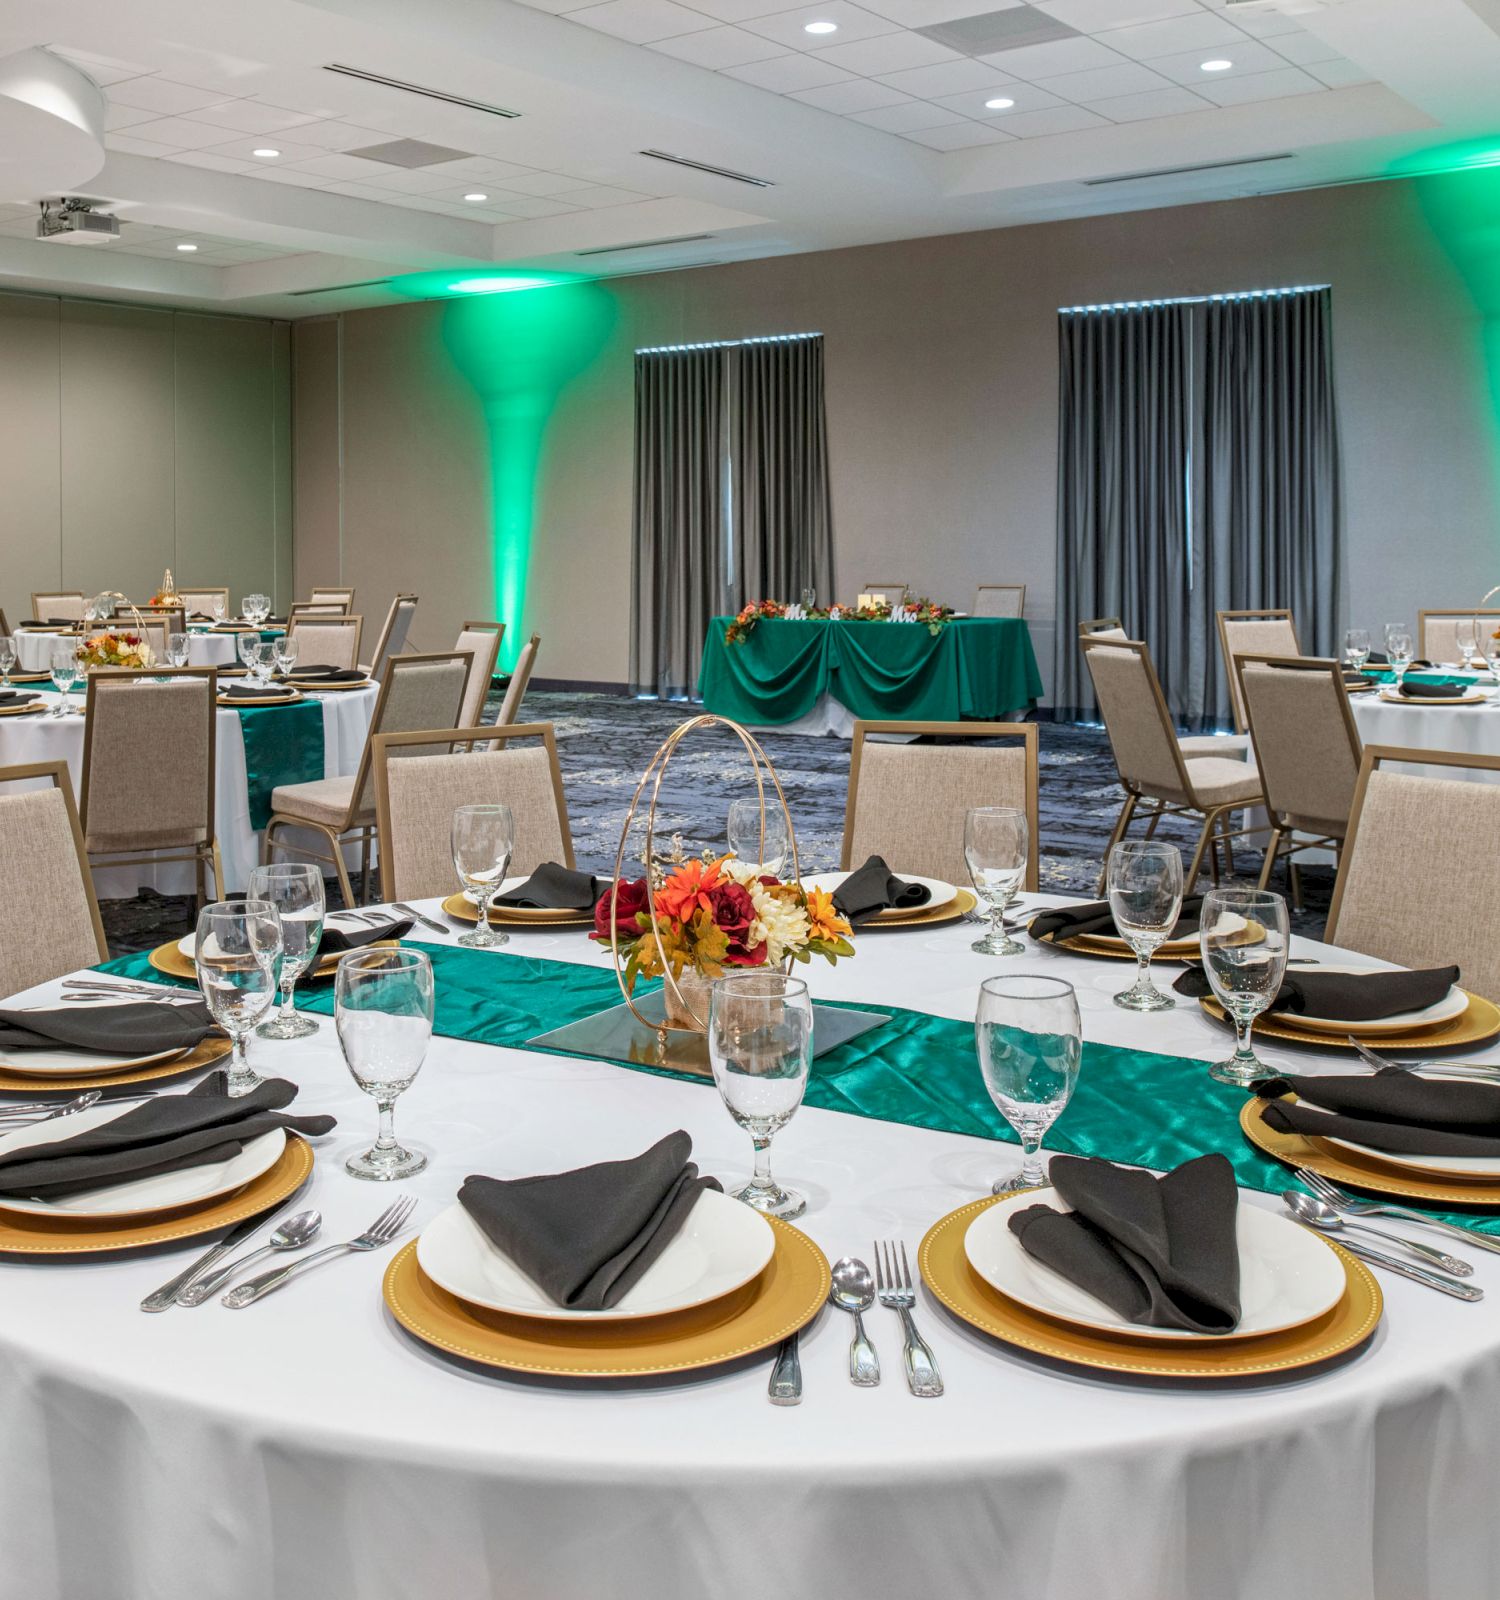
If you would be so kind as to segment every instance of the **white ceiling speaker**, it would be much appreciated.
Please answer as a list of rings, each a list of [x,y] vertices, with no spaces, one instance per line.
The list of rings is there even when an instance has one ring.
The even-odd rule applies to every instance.
[[[36,226],[36,239],[46,242],[89,245],[113,242],[121,236],[119,219],[107,212],[94,209],[100,202],[78,197],[63,197],[58,201],[41,201],[41,215]]]
[[[33,48],[0,59],[0,200],[15,202],[77,190],[98,174],[105,162],[104,131],[105,103],[102,91],[85,73],[44,49]]]

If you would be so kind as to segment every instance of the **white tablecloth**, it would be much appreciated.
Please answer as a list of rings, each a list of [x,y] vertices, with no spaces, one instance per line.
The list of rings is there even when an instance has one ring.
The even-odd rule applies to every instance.
[[[215,823],[225,875],[224,892],[244,891],[250,869],[259,862],[261,834],[251,828],[241,718],[236,710],[221,706],[217,713],[217,782],[215,794]],[[47,716],[0,719],[0,767],[61,759],[67,761],[76,797],[81,795],[84,721],[82,685],[69,697],[76,710],[60,719]],[[346,775],[356,771],[379,690],[374,687],[311,696],[322,703],[324,723],[324,778]],[[130,897],[143,885],[171,895],[193,892],[194,878],[191,863],[155,863],[143,856],[140,863],[102,869],[94,874],[99,898]],[[60,698],[50,689],[40,692],[51,706]]]
[[[902,1383],[897,1319],[877,1307],[868,1323],[887,1372],[878,1390],[854,1390],[845,1375],[849,1322],[829,1310],[804,1334],[805,1403],[790,1411],[766,1403],[769,1358],[706,1380],[627,1391],[558,1390],[457,1367],[409,1339],[384,1312],[379,1286],[386,1256],[343,1260],[242,1313],[218,1306],[145,1317],[135,1304],[192,1256],[176,1248],[146,1259],[0,1265],[0,1600],[258,1600],[305,1596],[328,1600],[805,1600],[989,1600],[1016,1594],[1043,1600],[1482,1600],[1500,1593],[1500,1461],[1493,1444],[1500,1399],[1500,1313],[1383,1276],[1388,1316],[1369,1350],[1318,1379],[1241,1392],[1152,1390],[1035,1368],[963,1329],[925,1297],[916,1315],[944,1370],[946,1397],[917,1402]],[[439,1039],[397,1114],[397,1132],[433,1151],[433,1165],[410,1185],[429,1221],[470,1172],[514,1176],[634,1153],[675,1126],[689,1129],[704,1168],[733,1180],[747,1170],[748,1145],[711,1090],[615,1067]],[[811,1196],[802,1225],[830,1255],[867,1254],[876,1235],[915,1244],[937,1216],[980,1195],[1017,1160],[1015,1147],[804,1108],[774,1142],[775,1170]],[[342,1174],[341,1160],[374,1132],[374,1105],[352,1088],[327,1018],[312,1041],[254,1046],[259,1067],[303,1084],[299,1106],[338,1114],[304,1202],[321,1208],[329,1240],[357,1233],[392,1196]],[[970,953],[971,926],[926,935],[868,936],[847,966],[806,968],[816,995],[972,1016],[977,985],[998,963]],[[1227,1040],[1193,1007],[1142,1020],[1109,1003],[1129,969],[1035,949],[1005,969],[1065,973],[1079,986],[1088,1037],[1190,1056],[1223,1053]],[[511,950],[599,964],[581,935],[517,935]],[[1476,1253],[1478,1284],[1500,1290],[1500,1258]]]
[[[238,634],[190,630],[188,665],[196,667],[231,667],[239,665],[237,650]],[[18,670],[26,672],[45,672],[50,670],[55,645],[62,635],[42,632],[18,631],[15,635]]]
[[[1383,701],[1377,693],[1355,694],[1350,701],[1362,743],[1500,756],[1500,692],[1483,680],[1477,686],[1488,695],[1484,705],[1398,704]],[[1428,775],[1471,781],[1496,781],[1496,773],[1414,764],[1404,764],[1402,770],[1412,770]]]

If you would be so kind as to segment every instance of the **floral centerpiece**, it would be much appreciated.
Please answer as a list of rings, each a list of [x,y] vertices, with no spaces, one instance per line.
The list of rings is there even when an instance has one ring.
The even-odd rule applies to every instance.
[[[76,653],[77,659],[86,671],[102,668],[144,669],[151,664],[153,656],[150,646],[142,634],[131,632],[104,631],[87,637],[79,645]]]
[[[726,629],[725,642],[731,644],[742,642],[762,617],[783,617],[787,609],[785,604],[770,599],[750,603],[743,607]]]
[[[827,608],[817,608],[799,612],[800,619],[872,622],[902,621],[923,624],[935,637],[955,615],[953,608],[926,598],[908,600],[894,610],[890,602],[883,599],[869,600],[857,607],[835,604]],[[762,600],[745,605],[725,629],[725,644],[743,643],[762,617],[784,617],[789,609],[784,603],[771,600]]]

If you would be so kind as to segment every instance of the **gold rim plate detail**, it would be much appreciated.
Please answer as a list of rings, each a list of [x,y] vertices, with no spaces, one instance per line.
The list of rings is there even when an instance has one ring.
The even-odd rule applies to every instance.
[[[32,700],[12,705],[6,705],[0,706],[0,717],[34,714],[38,708],[46,708],[49,703],[45,700],[39,697]]]
[[[0,1254],[65,1255],[133,1249],[212,1233],[254,1216],[285,1200],[304,1184],[313,1169],[314,1157],[310,1146],[297,1134],[288,1133],[285,1151],[275,1165],[233,1193],[206,1204],[185,1206],[150,1216],[117,1219],[46,1217],[14,1212],[0,1213]]]
[[[284,680],[304,691],[317,693],[354,691],[374,686],[375,680],[368,677],[357,681],[325,682],[316,678],[300,677],[294,672]]]
[[[593,909],[504,907],[492,905],[490,909],[490,921],[492,925],[544,927],[593,927],[595,919]],[[476,924],[478,920],[478,906],[459,892],[442,901],[442,910],[454,918]]]
[[[1360,1043],[1378,1051],[1393,1050],[1438,1050],[1483,1044],[1500,1035],[1500,1008],[1490,1001],[1464,989],[1468,1002],[1467,1010],[1445,1023],[1405,1030],[1360,1035]],[[1264,1014],[1256,1018],[1252,1031],[1255,1036],[1282,1040],[1349,1052],[1355,1049],[1343,1035],[1298,1028],[1283,1016],[1274,1019]],[[1200,1008],[1219,1021],[1226,1021],[1225,1013],[1217,1000],[1210,996],[1199,998]]]
[[[220,694],[216,697],[218,706],[235,709],[290,705],[300,702],[304,697],[300,690],[294,689],[291,694],[272,699],[233,697]]]
[[[978,906],[977,896],[969,890],[959,887],[953,901],[941,906],[920,909],[898,916],[884,916],[854,925],[852,938],[856,941],[865,935],[894,929],[921,928],[962,920]]]
[[[196,984],[197,978],[195,963],[184,955],[175,940],[169,940],[151,951],[148,959],[151,966],[167,975]],[[355,952],[342,951],[333,953],[320,959],[316,967],[300,976],[298,983],[332,977],[342,956]],[[399,940],[387,939],[357,947],[359,951],[395,948],[399,946]]]
[[[974,1216],[998,1202],[991,1196],[960,1208],[934,1223],[919,1247],[919,1270],[931,1293],[955,1316],[1004,1343],[1056,1361],[1124,1375],[1207,1382],[1286,1374],[1317,1367],[1357,1349],[1376,1331],[1384,1306],[1378,1284],[1364,1265],[1328,1239],[1323,1241],[1338,1257],[1348,1283],[1341,1301],[1323,1316],[1278,1333],[1241,1337],[1231,1335],[1199,1341],[1162,1341],[1087,1330],[1034,1312],[993,1289],[971,1268],[964,1250],[964,1236]]]
[[[113,1087],[178,1076],[215,1065],[230,1054],[231,1046],[228,1039],[216,1033],[207,1037],[191,1050],[180,1052],[168,1060],[132,1070],[67,1076],[26,1074],[10,1070],[0,1070],[0,1090],[7,1094],[28,1093],[51,1095],[54,1091],[98,1088],[107,1091]]]
[[[821,1250],[806,1234],[779,1219],[767,1218],[776,1235],[776,1249],[768,1266],[751,1283],[705,1306],[653,1318],[581,1325],[504,1314],[477,1307],[444,1291],[424,1275],[417,1261],[417,1242],[412,1240],[391,1260],[383,1281],[384,1300],[399,1323],[418,1339],[448,1353],[487,1366],[562,1379],[602,1379],[655,1376],[712,1368],[773,1346],[807,1324],[820,1311],[830,1288],[830,1268]]]

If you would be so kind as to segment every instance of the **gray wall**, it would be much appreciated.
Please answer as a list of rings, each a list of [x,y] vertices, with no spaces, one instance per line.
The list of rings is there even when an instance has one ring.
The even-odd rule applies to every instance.
[[[0,294],[0,605],[13,622],[30,617],[30,594],[44,588],[119,590],[134,599],[149,598],[169,566],[180,583],[230,586],[232,602],[259,588],[284,604],[292,598],[290,339],[287,323],[120,306],[96,302]]]
[[[633,348],[811,329],[826,334],[830,444],[840,589],[847,599],[868,579],[906,578],[918,590],[964,607],[977,581],[1024,581],[1038,653],[1050,676],[1055,545],[1056,307],[1065,304],[1331,282],[1347,487],[1348,615],[1374,628],[1427,607],[1472,602],[1500,578],[1500,500],[1494,396],[1484,362],[1487,325],[1466,272],[1473,266],[1440,218],[1493,215],[1493,191],[1462,188],[1469,175],[1227,202],[797,256],[510,297],[561,323],[565,305],[606,297],[612,325],[577,375],[549,378],[550,409],[536,480],[531,575],[524,615],[505,618],[511,630],[542,633],[539,676],[621,682],[627,677]],[[483,391],[495,382],[473,355],[484,334],[482,308],[449,300],[348,314],[335,322],[297,325],[297,580],[356,583],[362,611],[378,619],[398,586],[421,592],[415,637],[424,648],[448,646],[462,618],[484,615],[490,588],[495,473]]]

